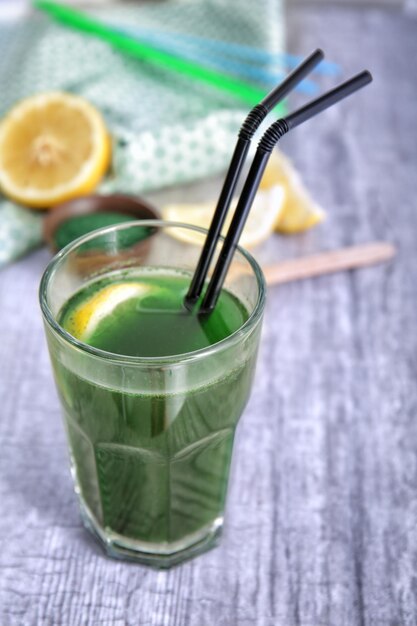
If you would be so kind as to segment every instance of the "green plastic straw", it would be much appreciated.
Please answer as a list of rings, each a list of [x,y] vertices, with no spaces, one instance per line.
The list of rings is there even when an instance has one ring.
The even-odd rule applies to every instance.
[[[254,104],[260,101],[265,95],[264,91],[245,82],[197,63],[163,51],[148,43],[139,42],[137,39],[121,33],[81,12],[60,4],[46,0],[34,0],[33,5],[34,7],[47,13],[56,20],[73,29],[86,32],[90,35],[105,41],[117,49],[127,53],[142,60],[148,61],[165,69],[169,69],[210,85],[227,92],[249,104]]]

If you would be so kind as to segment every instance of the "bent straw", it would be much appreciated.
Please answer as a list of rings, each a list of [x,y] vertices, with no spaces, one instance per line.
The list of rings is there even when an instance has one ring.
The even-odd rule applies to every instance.
[[[308,57],[279,85],[264,98],[248,115],[240,130],[235,148],[223,185],[219,198],[201,254],[187,294],[184,303],[187,308],[191,309],[201,294],[206,276],[230,205],[233,194],[249,149],[250,143],[254,134],[269,112],[321,61],[324,55],[321,50],[317,49]]]
[[[261,139],[237,206],[204,298],[199,312],[203,313],[210,312],[215,306],[222,287],[234,253],[251,207],[272,149],[281,137],[291,129],[299,125],[345,98],[372,81],[372,76],[368,71],[364,71],[289,115],[277,121],[268,128]]]
[[[47,0],[34,0],[33,5],[34,7],[47,13],[54,19],[73,29],[85,32],[106,42],[115,48],[142,60],[152,63],[166,70],[170,70],[208,84],[220,90],[227,92],[236,98],[253,105],[263,97],[264,90],[227,74],[173,54],[160,50],[156,46],[140,42],[133,37],[123,34],[101,22],[81,12],[60,4]]]

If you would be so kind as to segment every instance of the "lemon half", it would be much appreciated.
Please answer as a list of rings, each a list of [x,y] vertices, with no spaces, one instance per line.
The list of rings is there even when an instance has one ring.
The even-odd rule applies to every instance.
[[[273,189],[264,192],[259,191],[255,199],[239,243],[244,247],[251,248],[265,240],[273,231],[283,207],[285,194],[283,186],[275,185]],[[196,204],[169,204],[162,209],[162,219],[170,221],[177,221],[205,228],[209,227],[216,207],[213,202]],[[204,242],[205,235],[191,230],[171,228],[168,232],[178,239],[191,243],[200,244]],[[232,203],[223,227],[222,234],[226,233],[237,203],[236,198]]]
[[[24,205],[36,208],[47,208],[59,203],[90,192],[95,188],[109,166],[111,151],[110,139],[102,116],[94,107],[81,97],[59,92],[38,94],[21,102],[9,112],[0,125],[0,187],[5,195]]]

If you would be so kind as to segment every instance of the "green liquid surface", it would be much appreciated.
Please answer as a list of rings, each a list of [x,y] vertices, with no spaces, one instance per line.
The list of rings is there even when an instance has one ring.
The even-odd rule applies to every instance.
[[[245,359],[236,359],[236,354],[223,353],[221,357],[227,365],[219,377],[213,369],[219,361],[194,362],[181,371],[167,367],[157,373],[171,385],[166,392],[159,386],[153,390],[151,374],[137,373],[137,390],[101,383],[96,376],[82,376],[51,350],[56,379],[63,407],[77,484],[83,499],[100,528],[140,543],[156,544],[186,541],[222,517],[224,507],[235,428],[248,398],[254,365],[257,342],[255,334]],[[73,296],[62,309],[60,322],[66,330],[97,348],[125,355],[156,356],[181,354],[206,347],[220,341],[238,329],[249,317],[245,308],[232,294],[224,291],[214,313],[204,319],[184,311],[182,304],[189,282],[189,277],[146,273],[140,276],[130,273],[104,277]],[[207,384],[193,385],[193,368],[207,367]],[[177,376],[181,384],[177,390],[170,382]],[[146,390],[140,391],[143,377],[147,385]]]
[[[183,304],[189,285],[189,277],[174,275],[144,275],[137,277],[133,274],[114,275],[95,282],[73,296],[61,311],[59,322],[70,334],[94,347],[113,353],[131,356],[154,357],[176,355],[195,351],[212,345],[224,339],[240,328],[248,318],[247,311],[237,298],[226,291],[222,292],[216,307],[211,314],[202,316],[197,313],[186,310]]]

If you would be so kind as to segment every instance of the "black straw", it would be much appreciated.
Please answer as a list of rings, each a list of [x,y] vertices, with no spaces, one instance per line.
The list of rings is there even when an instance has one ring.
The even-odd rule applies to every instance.
[[[201,308],[200,313],[210,312],[215,306],[237,245],[272,150],[279,139],[291,129],[308,120],[366,85],[372,81],[372,76],[368,71],[364,71],[339,86],[271,125],[264,134],[258,145],[257,151],[247,177],[232,220],[204,298]]]
[[[256,106],[250,111],[239,132],[238,138],[210,226],[195,272],[185,299],[185,305],[191,309],[201,294],[207,274],[232,198],[254,134],[270,111],[310,73],[324,57],[322,50],[317,49],[295,68],[281,84],[276,87]]]

